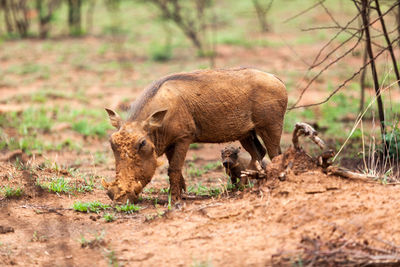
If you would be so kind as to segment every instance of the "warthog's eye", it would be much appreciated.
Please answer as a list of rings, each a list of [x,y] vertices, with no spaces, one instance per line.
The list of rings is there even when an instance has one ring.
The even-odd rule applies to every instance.
[[[140,142],[138,146],[138,150],[139,150],[145,146],[146,144],[146,140],[144,139],[141,141]]]

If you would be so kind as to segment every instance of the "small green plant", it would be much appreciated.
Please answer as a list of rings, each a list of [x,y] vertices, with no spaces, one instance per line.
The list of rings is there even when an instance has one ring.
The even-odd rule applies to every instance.
[[[105,254],[106,258],[107,257],[109,265],[114,267],[118,267],[119,265],[117,258],[115,254],[115,251],[111,250],[112,251],[107,250]]]
[[[146,214],[145,217],[146,221],[150,221],[154,220],[158,218],[162,218],[166,213],[165,211],[159,210],[157,207],[157,211],[156,213]]]
[[[210,171],[218,169],[222,167],[221,162],[217,161],[218,162],[211,162],[202,167],[198,167],[194,162],[189,162],[188,164],[187,175],[190,177],[200,177],[204,174]]]
[[[206,172],[219,169],[222,168],[222,163],[219,161],[215,161],[217,162],[211,162],[206,164],[203,168]]]
[[[73,207],[74,210],[76,211],[83,212],[87,212],[87,213],[91,212],[98,213],[102,210],[105,210],[111,208],[111,206],[106,204],[104,204],[98,201],[88,202],[83,202],[77,201],[79,202],[74,202]]]
[[[169,190],[168,188],[161,188],[160,191],[160,193],[164,194],[168,194]]]
[[[156,188],[150,187],[152,188],[144,188],[143,192],[146,193],[152,194],[156,192]]]
[[[190,167],[187,170],[187,175],[190,177],[198,177],[202,176],[205,172],[205,171],[198,167],[192,162],[189,162],[188,166]]]
[[[23,189],[18,187],[19,188],[8,187],[10,186],[5,186],[0,188],[6,198],[18,198],[22,196],[23,194]]]
[[[84,182],[76,182],[78,181],[73,182],[69,180],[62,176],[63,177],[52,177],[49,181],[45,181],[41,182],[37,181],[37,185],[44,189],[49,191],[50,192],[59,194],[60,193],[73,193],[77,192],[80,193],[89,192],[93,191],[94,185],[94,178],[88,179],[85,177],[83,177]]]
[[[54,150],[55,150],[59,151],[63,149],[74,150],[78,152],[80,152],[82,149],[82,145],[78,143],[77,142],[70,139],[71,138],[66,138],[61,142],[53,146]]]
[[[115,219],[114,214],[109,213],[105,213],[103,216],[103,218],[104,218],[106,222],[111,222],[115,220],[116,218]]]
[[[49,192],[60,193],[69,193],[73,191],[73,189],[69,184],[67,180],[66,181],[64,177],[53,177],[52,180],[40,186],[44,189],[48,189]]]
[[[200,183],[196,184],[198,185],[192,185],[187,188],[187,192],[189,193],[193,193],[200,196],[216,196],[220,194],[221,194],[222,190],[219,188],[215,188],[207,187],[203,185]]]
[[[120,205],[115,206],[115,209],[119,212],[132,213],[140,210],[140,207],[133,204],[130,204],[128,200],[127,203],[124,205],[122,205],[118,206]]]
[[[36,231],[35,230],[32,236],[31,242],[45,242],[49,239],[48,238],[46,235],[41,235]]]
[[[80,119],[82,120],[77,121],[72,124],[72,129],[81,134],[85,136],[97,136],[102,137],[106,136],[107,132],[108,128],[109,130],[110,128],[109,124],[105,121],[100,123],[94,124],[90,123],[89,120],[85,119]]]
[[[81,235],[81,237],[79,241],[81,245],[82,248],[90,247],[89,248],[101,247],[105,245],[104,236],[105,238],[105,233],[103,230],[100,234],[96,233],[93,236],[90,240],[86,239],[84,235]]]
[[[79,176],[83,179],[83,183],[75,183],[75,190],[80,193],[89,192],[93,191],[93,189],[95,186],[95,178],[94,176],[90,174],[86,176],[82,174],[79,174]]]
[[[389,157],[394,158],[398,160],[400,157],[400,129],[397,123],[393,125],[395,126],[391,125],[388,126],[386,135],[384,136],[384,140],[387,146],[387,151],[389,155]]]

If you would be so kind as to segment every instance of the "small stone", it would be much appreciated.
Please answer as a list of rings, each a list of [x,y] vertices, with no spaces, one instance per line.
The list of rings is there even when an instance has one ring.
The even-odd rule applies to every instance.
[[[10,232],[14,232],[14,228],[7,226],[1,226],[0,224],[0,234],[5,234]]]

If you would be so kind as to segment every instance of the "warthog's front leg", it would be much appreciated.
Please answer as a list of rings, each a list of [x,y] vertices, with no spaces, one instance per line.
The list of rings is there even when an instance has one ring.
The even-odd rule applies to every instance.
[[[182,174],[182,170],[187,151],[188,151],[191,141],[187,140],[182,140],[169,147],[166,153],[169,163],[168,173],[170,184],[170,190],[171,196],[173,201],[180,200],[182,196],[182,191],[186,191],[186,187],[184,179]]]

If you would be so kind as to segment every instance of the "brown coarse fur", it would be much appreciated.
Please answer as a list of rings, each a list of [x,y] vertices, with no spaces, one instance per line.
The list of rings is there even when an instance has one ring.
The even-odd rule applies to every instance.
[[[251,165],[251,158],[241,151],[240,147],[228,146],[221,150],[221,161],[225,169],[226,174],[229,176],[232,184],[235,188],[247,185],[248,179],[241,176],[242,172],[248,169],[252,169],[255,167]],[[260,165],[261,168],[265,169],[267,161],[263,160]]]
[[[250,162],[250,158],[245,157],[240,151],[240,147],[228,146],[221,150],[221,161],[225,169],[226,174],[230,177],[231,183],[236,187],[244,185],[246,181],[242,181],[241,176],[241,172],[245,170],[248,166]]]
[[[287,103],[287,94],[284,84],[273,75],[258,70],[247,68],[222,70],[205,70],[168,76],[156,82],[142,93],[132,105],[131,114],[127,121],[123,122],[115,112],[107,109],[112,123],[119,130],[111,136],[111,144],[119,151],[125,151],[124,158],[120,152],[116,156],[116,180],[112,184],[104,183],[113,199],[118,195],[121,199],[124,194],[132,194],[128,199],[134,200],[150,180],[157,165],[156,158],[166,153],[169,163],[168,172],[172,197],[175,200],[180,199],[185,186],[182,170],[186,154],[190,144],[195,142],[220,143],[239,140],[245,150],[249,152],[251,156],[250,165],[254,165],[256,161],[261,161],[267,151],[270,159],[280,154],[280,140]],[[144,140],[150,153],[143,154],[137,145]],[[261,145],[257,135],[263,140],[265,148]]]

